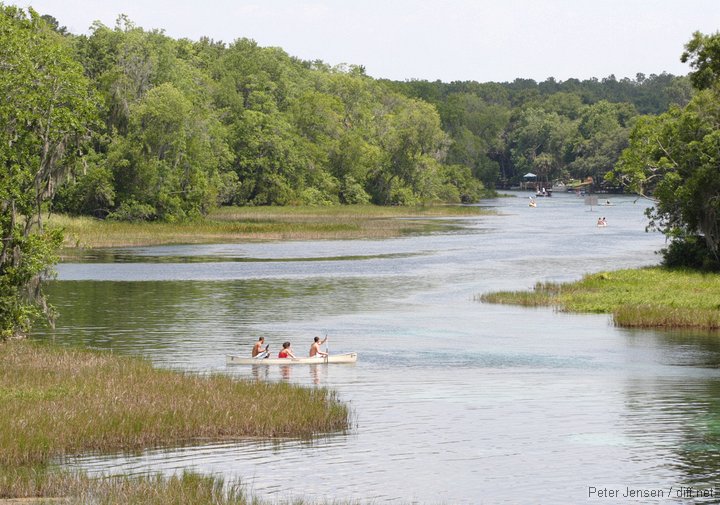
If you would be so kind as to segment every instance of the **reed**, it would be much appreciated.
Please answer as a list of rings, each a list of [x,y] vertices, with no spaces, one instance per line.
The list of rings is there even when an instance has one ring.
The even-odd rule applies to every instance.
[[[284,383],[272,384],[261,382],[240,381],[221,375],[201,376],[153,368],[147,360],[25,342],[0,345],[0,404],[4,407],[0,420],[0,467],[16,467],[44,464],[56,457],[94,451],[128,451],[159,446],[175,446],[199,441],[261,437],[306,437],[321,432],[343,431],[349,427],[349,411],[330,390],[304,388]]]
[[[30,467],[0,471],[0,499],[11,497],[24,500],[23,503],[57,503],[65,505],[86,504],[179,504],[213,504],[260,505],[260,500],[250,498],[239,483],[226,483],[220,478],[186,472],[175,476],[147,475],[130,477],[126,476],[118,476],[91,478],[82,472],[73,472],[50,470],[46,467]],[[37,501],[27,502],[34,497]]]
[[[259,505],[272,504],[279,505],[302,505],[316,503],[301,498],[275,501],[263,500],[248,493],[246,487],[239,481],[226,482],[217,476],[206,476],[191,472],[168,476],[154,474],[135,476],[109,476],[92,478],[81,472],[76,473],[51,470],[46,468],[18,469],[8,472],[0,468],[0,504],[25,505],[120,505]],[[321,502],[336,505],[359,505],[359,501],[346,501]]]
[[[652,267],[647,268],[598,273],[584,276],[579,282],[561,284],[553,283],[537,283],[532,291],[502,292],[485,294],[479,297],[482,302],[515,304],[526,306],[553,306],[559,310],[572,312],[608,313],[613,315],[615,325],[626,327],[693,328],[712,330],[720,329],[720,275],[708,273]]]
[[[448,228],[452,223],[435,219],[441,217],[457,217],[479,215],[487,212],[477,207],[465,206],[385,207],[366,206],[305,207],[230,207],[218,209],[205,219],[179,223],[135,223],[101,220],[85,217],[51,216],[49,223],[65,229],[65,247],[109,247],[234,242],[260,240],[299,240],[377,238],[390,238],[409,234],[436,231]]]

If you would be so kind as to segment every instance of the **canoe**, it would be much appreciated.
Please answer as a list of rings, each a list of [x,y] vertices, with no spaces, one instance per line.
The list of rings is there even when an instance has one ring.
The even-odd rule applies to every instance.
[[[226,364],[231,365],[283,365],[306,364],[325,364],[348,363],[355,363],[357,360],[357,353],[353,353],[337,354],[331,355],[326,358],[317,356],[315,357],[287,358],[279,358],[275,357],[267,358],[259,358],[245,357],[230,355],[226,355]]]

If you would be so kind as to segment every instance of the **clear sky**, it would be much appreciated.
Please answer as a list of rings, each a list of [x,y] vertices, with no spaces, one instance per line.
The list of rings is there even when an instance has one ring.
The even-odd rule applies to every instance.
[[[550,76],[562,81],[571,78],[635,77],[637,73],[686,75],[691,69],[678,59],[694,30],[708,34],[720,31],[720,0],[266,0],[3,0],[22,7],[32,6],[42,14],[51,14],[72,33],[86,33],[95,19],[112,28],[119,13],[127,14],[135,24],[146,29],[160,28],[172,37],[196,40],[202,36],[227,42],[243,37],[252,38],[261,46],[279,46],[291,55],[310,60],[319,59],[333,65],[341,63],[363,65],[370,76],[397,80],[418,79],[438,80],[511,81],[519,77],[543,81]]]

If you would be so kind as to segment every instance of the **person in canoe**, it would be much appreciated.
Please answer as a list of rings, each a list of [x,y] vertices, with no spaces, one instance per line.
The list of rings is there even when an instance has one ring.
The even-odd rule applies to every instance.
[[[291,358],[295,359],[296,357],[293,353],[291,347],[291,343],[289,342],[284,342],[282,345],[282,349],[278,354],[278,358]]]
[[[320,350],[320,345],[324,344],[327,340],[327,336],[322,340],[316,336],[313,343],[310,348],[309,355],[311,357],[318,356],[325,357],[329,354]]]
[[[263,346],[265,339],[261,336],[258,341],[254,345],[252,351],[252,357],[260,359],[261,358],[265,358],[269,356],[269,344],[263,348]]]

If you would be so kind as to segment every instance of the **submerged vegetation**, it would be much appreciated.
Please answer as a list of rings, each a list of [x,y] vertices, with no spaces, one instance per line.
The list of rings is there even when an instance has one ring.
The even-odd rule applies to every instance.
[[[641,269],[597,273],[584,276],[580,281],[569,283],[537,283],[532,291],[500,292],[485,294],[478,298],[483,302],[513,304],[527,306],[552,306],[564,312],[611,313],[615,324],[624,327],[720,329],[720,275],[654,267]]]
[[[84,481],[83,476],[53,471],[49,465],[58,458],[89,452],[137,451],[145,448],[254,437],[271,439],[279,437],[308,437],[316,434],[347,430],[350,422],[348,408],[338,401],[334,393],[322,388],[303,388],[289,384],[240,381],[220,375],[200,376],[153,368],[147,360],[22,341],[0,344],[0,402],[3,406],[3,414],[0,418],[0,496],[54,496],[66,494]],[[81,488],[104,486],[86,482]],[[169,480],[165,485],[172,487],[179,483]]]
[[[486,211],[474,206],[384,207],[365,205],[361,206],[311,207],[225,207],[215,210],[206,218],[188,222],[174,223],[152,222],[131,223],[86,217],[52,216],[49,222],[65,229],[65,246],[87,248],[149,245],[233,242],[252,240],[299,240],[365,238],[390,238],[412,233],[435,231],[449,228],[452,222],[447,219],[435,219],[482,215]]]

